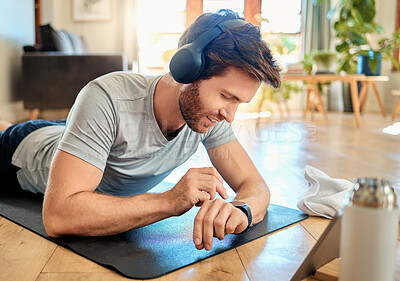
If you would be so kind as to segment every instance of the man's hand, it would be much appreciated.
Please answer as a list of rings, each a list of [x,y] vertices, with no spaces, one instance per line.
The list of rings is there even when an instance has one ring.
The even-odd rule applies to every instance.
[[[189,210],[194,206],[201,206],[205,201],[214,200],[217,191],[223,199],[228,199],[228,195],[223,185],[223,180],[221,176],[214,167],[208,167],[206,168],[193,168],[189,170],[173,188],[165,193],[170,198],[170,202],[174,205],[174,215],[181,215]]]
[[[195,219],[194,223],[193,238],[196,248],[200,250],[204,248],[207,250],[211,250],[212,246],[212,238],[215,236],[220,240],[224,239],[225,235],[234,233],[236,234],[240,233],[246,229],[248,225],[248,219],[246,214],[231,204],[220,199],[210,200],[204,202]]]

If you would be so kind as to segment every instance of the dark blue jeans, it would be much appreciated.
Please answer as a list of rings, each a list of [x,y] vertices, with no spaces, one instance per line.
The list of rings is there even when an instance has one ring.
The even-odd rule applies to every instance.
[[[0,193],[18,193],[21,189],[16,176],[16,172],[20,169],[11,163],[12,157],[17,147],[26,136],[36,130],[46,126],[59,125],[65,125],[66,119],[56,120],[54,121],[38,119],[12,125],[5,130],[0,132]]]

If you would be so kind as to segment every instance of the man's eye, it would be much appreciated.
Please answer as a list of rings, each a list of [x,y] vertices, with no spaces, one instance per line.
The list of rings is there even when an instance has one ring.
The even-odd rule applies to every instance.
[[[225,95],[221,93],[221,96],[225,99],[231,99]]]

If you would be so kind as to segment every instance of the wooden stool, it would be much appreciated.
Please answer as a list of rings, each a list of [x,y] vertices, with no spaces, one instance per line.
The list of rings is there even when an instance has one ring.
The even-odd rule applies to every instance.
[[[366,76],[360,81],[362,82],[362,86],[360,92],[360,111],[361,115],[363,115],[365,110],[367,97],[368,89],[369,85],[371,85],[373,89],[380,108],[383,117],[386,118],[386,113],[385,111],[381,100],[379,94],[376,84],[377,81],[389,81],[389,78],[386,76]]]
[[[393,90],[392,93],[392,95],[396,95],[399,96],[399,99],[393,114],[392,117],[393,121],[395,118],[397,113],[400,109],[400,90]]]
[[[305,84],[305,88],[307,92],[307,99],[305,107],[303,113],[303,117],[307,117],[306,116],[309,111],[313,116],[313,111],[316,110],[322,114],[324,116],[326,116],[326,113],[324,109],[324,103],[320,93],[318,89],[318,84],[316,83],[312,83],[314,84]]]

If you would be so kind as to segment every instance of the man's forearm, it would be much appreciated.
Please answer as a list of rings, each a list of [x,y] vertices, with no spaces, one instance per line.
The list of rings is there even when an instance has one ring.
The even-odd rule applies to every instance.
[[[249,206],[251,210],[253,219],[253,224],[260,222],[264,217],[268,208],[270,200],[270,192],[266,184],[263,182],[247,181],[240,186],[237,190],[237,194],[234,201],[241,201],[246,202]]]
[[[157,194],[142,194],[130,197],[119,197],[107,195],[89,191],[84,191],[69,196],[60,206],[51,206],[44,204],[43,217],[46,230],[50,236],[77,235],[96,236],[117,234],[135,228],[141,227],[164,219],[173,215],[172,208],[165,193]]]

